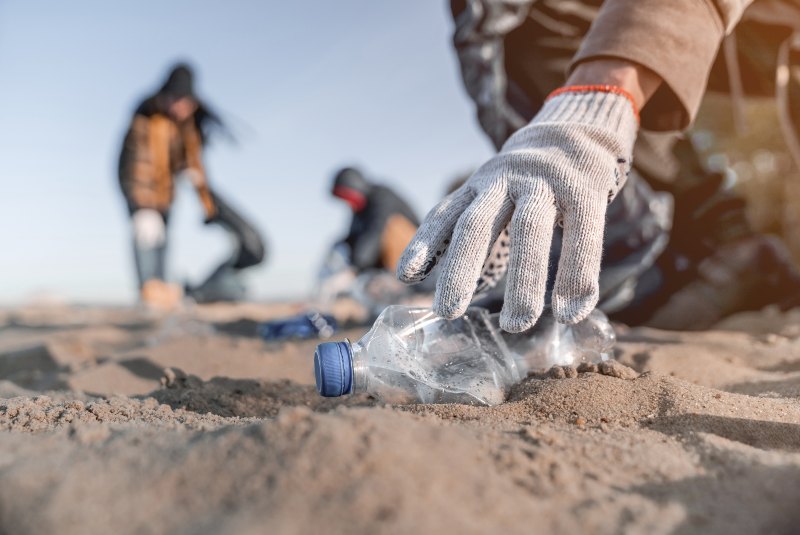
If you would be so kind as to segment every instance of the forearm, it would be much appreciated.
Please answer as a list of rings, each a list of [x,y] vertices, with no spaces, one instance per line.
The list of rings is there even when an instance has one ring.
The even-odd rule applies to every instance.
[[[675,130],[687,128],[696,113],[703,95],[710,70],[725,32],[734,26],[749,0],[605,0],[591,28],[574,59],[572,74],[583,68],[596,69],[590,65],[595,62],[621,61],[637,67],[640,84],[643,72],[655,73],[662,81],[648,98],[646,80],[639,97],[649,104],[642,112],[641,123],[643,128],[651,130]]]
[[[645,67],[629,61],[614,59],[600,59],[578,64],[566,82],[566,86],[609,85],[619,87],[631,95],[638,110],[642,109],[647,102],[655,93],[663,81],[657,74]]]

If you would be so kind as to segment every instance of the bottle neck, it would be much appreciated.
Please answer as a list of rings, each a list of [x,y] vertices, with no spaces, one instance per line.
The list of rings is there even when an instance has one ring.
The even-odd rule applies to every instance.
[[[367,392],[368,388],[368,378],[367,367],[366,350],[359,342],[350,343],[351,348],[353,381],[351,394]]]

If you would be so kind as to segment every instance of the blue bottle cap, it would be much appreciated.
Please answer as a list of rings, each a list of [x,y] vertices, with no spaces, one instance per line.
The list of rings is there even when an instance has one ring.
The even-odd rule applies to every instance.
[[[325,397],[336,397],[351,393],[353,384],[352,355],[352,350],[349,342],[327,342],[318,345],[314,356],[314,363],[316,384],[319,394]]]

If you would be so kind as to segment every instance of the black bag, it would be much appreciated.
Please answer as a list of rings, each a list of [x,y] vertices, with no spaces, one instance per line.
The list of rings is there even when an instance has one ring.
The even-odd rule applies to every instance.
[[[252,224],[245,219],[216,193],[212,190],[211,194],[217,209],[217,215],[206,224],[217,224],[224,228],[232,237],[236,245],[230,257],[224,261],[200,284],[196,286],[185,286],[186,294],[201,303],[219,301],[237,301],[246,298],[247,290],[239,275],[242,270],[255,266],[264,262],[266,255],[266,248],[261,235]]]

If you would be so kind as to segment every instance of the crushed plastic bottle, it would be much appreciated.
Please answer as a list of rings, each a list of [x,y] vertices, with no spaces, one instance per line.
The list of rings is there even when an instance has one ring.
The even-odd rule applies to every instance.
[[[504,402],[510,388],[534,369],[607,360],[615,342],[614,330],[601,311],[594,311],[585,321],[573,326],[560,325],[550,317],[543,317],[533,330],[520,334],[505,333],[498,328],[498,315],[491,315],[483,308],[470,308],[464,316],[455,320],[444,320],[427,309],[394,305],[385,309],[368,333],[357,342],[329,342],[318,345],[314,358],[317,389],[322,396],[331,397],[367,392],[389,403],[460,403],[478,405],[495,405]]]
[[[521,333],[508,333],[499,329],[499,314],[490,315],[495,327],[500,333],[520,369],[526,374],[530,371],[548,369],[554,366],[576,366],[582,363],[598,363],[610,359],[616,340],[616,335],[610,322],[602,311],[595,309],[586,319],[574,325],[566,325],[557,322],[548,310],[531,330]]]

